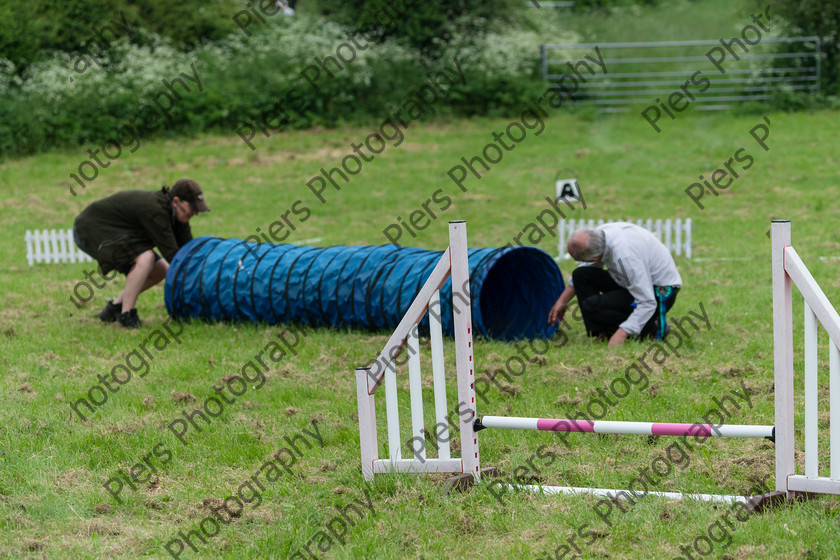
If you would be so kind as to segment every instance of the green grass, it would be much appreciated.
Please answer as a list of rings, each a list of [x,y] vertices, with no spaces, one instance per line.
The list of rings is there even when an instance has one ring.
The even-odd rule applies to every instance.
[[[554,112],[541,136],[529,135],[479,180],[470,176],[462,193],[445,174],[463,158],[478,155],[508,119],[477,119],[409,126],[402,146],[389,146],[339,191],[329,188],[321,205],[305,185],[323,167],[333,167],[373,130],[365,127],[288,132],[257,139],[258,151],[250,152],[235,134],[143,143],[136,153],[122,155],[76,198],[69,195],[70,175],[87,156],[82,148],[0,163],[3,268],[0,272],[0,347],[4,369],[0,386],[0,555],[11,558],[170,558],[163,546],[180,531],[189,532],[276,455],[289,462],[287,439],[303,434],[310,444],[280,476],[264,483],[259,506],[251,504],[196,552],[187,549],[180,558],[289,558],[309,545],[313,556],[335,558],[572,558],[580,545],[583,557],[672,558],[729,513],[731,524],[710,556],[737,558],[833,558],[840,554],[837,498],[789,504],[740,522],[725,506],[648,498],[612,511],[609,526],[596,512],[598,499],[507,493],[498,501],[486,483],[467,493],[444,495],[441,476],[382,475],[370,486],[361,477],[353,369],[380,352],[390,334],[315,328],[280,362],[199,432],[191,429],[185,446],[166,427],[216,393],[212,389],[240,370],[282,332],[265,324],[186,324],[180,342],[153,351],[146,377],[135,376],[83,423],[68,406],[166,324],[161,286],[141,296],[138,306],[145,327],[137,333],[101,324],[94,314],[121,286],[121,280],[110,283],[81,311],[68,300],[90,265],[25,265],[24,230],[70,227],[75,216],[92,201],[126,188],[153,189],[187,175],[202,184],[213,211],[193,221],[193,234],[245,238],[279,219],[297,200],[313,213],[288,238],[292,243],[321,237],[317,245],[385,243],[384,228],[420,208],[436,191],[453,202],[429,227],[400,239],[403,244],[441,250],[447,243],[446,220],[467,219],[471,247],[506,245],[546,208],[556,173],[578,177],[588,206],[568,214],[575,218],[693,218],[695,259],[676,258],[684,283],[672,316],[706,309],[712,329],[688,330],[692,338],[610,408],[604,419],[695,422],[715,406],[715,400],[747,387],[753,406],[731,411],[731,423],[773,424],[773,395],[769,220],[779,216],[793,221],[793,243],[832,302],[840,300],[839,263],[819,256],[840,256],[832,204],[838,197],[838,112],[771,114],[767,153],[748,134],[764,115],[702,114],[690,109],[655,133],[639,115],[601,116],[563,109]],[[741,494],[774,471],[773,445],[759,440],[709,440],[681,454],[674,438],[569,435],[569,447],[546,433],[487,431],[479,434],[482,466],[497,466],[504,474],[546,484],[623,488],[661,456],[670,461],[671,469],[651,490]],[[653,356],[648,344],[632,343],[615,351],[587,339],[573,319],[568,340],[529,362],[524,373],[488,390],[478,414],[560,417],[585,407],[638,360]],[[667,9],[626,10],[612,18],[531,10],[543,20],[542,30],[571,28],[590,42],[730,37],[749,17],[739,2],[670,2]],[[755,161],[720,197],[706,192],[701,211],[683,191],[701,175],[707,177],[743,147]],[[133,491],[125,484],[118,504],[102,485],[143,460],[155,465],[155,477]],[[476,339],[474,351],[479,378],[518,352],[512,344]],[[360,505],[342,544],[319,537],[347,504]],[[828,409],[820,413],[821,441],[828,442]],[[536,245],[555,255],[557,241],[548,235]],[[822,387],[828,387],[826,351],[820,353]],[[385,441],[384,407],[380,396],[379,435]],[[423,340],[422,363],[429,372],[428,341]],[[454,345],[444,342],[451,372]],[[560,267],[567,278],[574,263],[563,261]],[[374,514],[359,504],[369,496]],[[408,419],[408,402],[402,395],[403,418]],[[314,422],[323,447],[310,434]]]
[[[761,117],[686,113],[657,136],[637,114],[593,119],[557,111],[541,136],[530,135],[480,179],[468,178],[463,194],[445,175],[461,158],[475,155],[510,121],[482,119],[409,126],[403,146],[389,147],[339,191],[330,190],[327,204],[320,205],[304,184],[324,166],[332,167],[371,131],[365,128],[292,132],[263,139],[256,153],[246,149],[235,135],[150,143],[115,162],[76,199],[67,194],[68,175],[84,156],[82,149],[8,162],[1,165],[4,266],[0,276],[4,404],[0,413],[0,553],[13,558],[169,558],[163,547],[179,530],[195,529],[214,503],[230,495],[293,436],[316,421],[325,446],[306,450],[287,474],[265,487],[260,507],[249,506],[196,554],[188,549],[181,558],[288,558],[315,537],[312,553],[329,558],[542,558],[560,548],[586,522],[584,557],[674,557],[727,511],[720,505],[645,499],[605,524],[593,511],[596,499],[508,494],[500,505],[485,485],[463,494],[443,495],[440,476],[384,476],[368,487],[360,471],[353,368],[375,357],[389,334],[323,329],[310,330],[294,355],[273,366],[263,387],[249,390],[184,447],[165,426],[202,403],[224,376],[235,373],[280,332],[276,326],[191,323],[185,327],[181,342],[154,354],[147,377],[131,379],[84,423],[68,407],[166,320],[161,286],[141,296],[138,313],[147,322],[138,333],[100,324],[95,312],[120,286],[116,280],[80,311],[68,299],[88,265],[26,265],[23,235],[26,228],[67,227],[86,204],[123,188],[155,188],[187,175],[202,184],[213,212],[193,220],[194,234],[244,238],[274,221],[297,199],[311,207],[312,215],[288,240],[323,239],[319,244],[384,244],[383,229],[443,188],[453,205],[405,244],[441,250],[447,243],[446,219],[466,219],[471,246],[504,246],[544,208],[558,170],[578,177],[588,205],[570,217],[693,218],[696,258],[745,257],[740,261],[676,260],[685,284],[674,309],[675,317],[705,307],[713,328],[694,331],[679,353],[653,369],[646,390],[634,389],[605,418],[696,422],[719,398],[744,385],[750,389],[754,409],[735,412],[730,422],[773,424],[769,218],[776,216],[793,220],[793,243],[832,302],[840,299],[837,262],[817,258],[840,255],[832,207],[838,195],[838,113],[771,114],[770,152],[764,152],[748,134]],[[481,465],[535,477],[543,483],[622,488],[673,443],[672,438],[570,436],[571,450],[547,434],[485,431],[480,435]],[[553,348],[501,391],[491,389],[478,414],[561,416],[572,407],[584,406],[649,348],[636,342],[614,351],[586,339],[575,321],[567,345]],[[840,554],[837,499],[823,497],[785,506],[733,525],[730,557],[831,558]],[[767,441],[717,440],[702,444],[655,489],[738,494],[773,471],[773,447]],[[706,193],[702,212],[685,195],[686,186],[722,165],[740,147],[755,157],[755,164],[718,198]],[[173,458],[135,492],[125,486],[120,505],[102,488],[107,479],[137,463],[160,442]],[[329,552],[317,551],[318,530],[367,490],[376,515],[366,513]],[[474,347],[477,371],[498,367],[517,350],[509,344],[478,339]],[[537,245],[554,255],[556,242],[548,236]],[[197,402],[175,402],[175,392],[195,395]],[[380,404],[380,440],[385,440],[384,409]],[[574,266],[566,260],[560,267],[567,277]],[[823,438],[827,433],[827,412],[821,414]]]

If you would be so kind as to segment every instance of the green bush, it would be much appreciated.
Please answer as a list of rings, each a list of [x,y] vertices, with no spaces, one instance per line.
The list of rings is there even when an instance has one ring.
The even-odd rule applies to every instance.
[[[118,21],[119,36],[123,34],[123,21],[128,24],[132,41],[141,43],[148,35],[145,30],[169,39],[172,45],[180,49],[192,48],[208,40],[219,40],[238,28],[231,17],[246,6],[243,0],[185,0],[165,3],[154,0],[64,0],[60,2],[41,0],[14,1],[2,0],[0,4],[0,54],[15,64],[18,71],[25,69],[32,63],[49,58],[52,51],[75,52],[87,50],[89,44],[97,39],[94,30]],[[113,36],[105,30],[105,39],[111,41]]]
[[[522,0],[439,0],[435,1],[403,0],[320,0],[319,5],[323,13],[331,19],[371,34],[382,40],[391,39],[401,40],[430,58],[436,58],[442,47],[460,35],[482,34],[491,27],[518,22],[523,5]]]
[[[739,115],[763,115],[770,111],[797,112],[805,111],[810,112],[827,109],[831,110],[840,108],[840,97],[805,91],[795,91],[785,87],[779,87],[772,92],[768,100],[759,102],[755,101],[741,104],[736,106],[733,112]]]
[[[212,131],[233,136],[241,125],[258,123],[262,115],[279,109],[289,115],[281,124],[283,128],[304,128],[318,125],[331,126],[346,122],[379,124],[406,103],[416,89],[428,83],[427,74],[455,67],[456,57],[467,82],[447,89],[446,102],[435,103],[433,116],[518,114],[536,100],[547,88],[539,73],[539,46],[544,32],[514,28],[503,31],[456,35],[430,59],[398,39],[386,38],[355,51],[355,58],[331,78],[324,73],[313,88],[301,72],[325,57],[335,57],[338,46],[346,42],[350,28],[320,18],[299,15],[293,18],[280,17],[251,26],[252,36],[239,32],[184,52],[159,35],[139,29],[131,37],[113,41],[109,49],[97,55],[98,63],[80,71],[80,54],[55,52],[49,57],[31,64],[20,76],[9,61],[0,64],[0,155],[24,155],[46,150],[83,145],[98,148],[165,89],[161,81],[192,74],[193,64],[203,87],[201,93],[189,79],[184,82],[194,90],[172,106],[170,121],[140,130],[143,138]],[[556,39],[571,43],[580,39],[575,33],[556,33]],[[459,28],[468,24],[456,21],[451,24]]]
[[[475,35],[460,35],[443,50],[441,56],[441,63],[453,60],[456,56],[465,70],[466,85],[456,87],[448,103],[456,113],[463,115],[504,115],[522,111],[546,91],[547,83],[541,79],[539,47],[542,42],[538,33],[533,31],[512,29],[506,32],[491,32]],[[574,42],[580,38],[570,32],[558,33],[557,38],[565,42]]]
[[[302,77],[301,70],[314,62],[314,57],[335,56],[336,47],[346,40],[346,28],[319,19],[298,17],[273,21],[251,37],[237,32],[218,42],[206,44],[183,53],[161,38],[147,33],[142,46],[120,39],[100,57],[101,66],[94,65],[79,74],[72,66],[79,56],[55,52],[50,58],[34,63],[18,78],[11,63],[0,64],[0,149],[4,155],[22,155],[63,146],[100,145],[165,90],[161,80],[171,81],[184,73],[191,76],[193,64],[203,91],[187,79],[183,81],[193,90],[187,95],[177,86],[182,98],[171,108],[171,121],[145,131],[144,136],[191,134],[211,130],[233,135],[239,125],[258,119],[261,114],[279,105],[290,114],[283,126],[304,127],[359,121],[385,114],[388,108],[404,103],[407,95],[425,81],[423,60],[412,51],[390,40],[357,52],[356,58],[333,78],[325,77],[316,82],[317,90]],[[297,95],[299,102],[290,102]]]
[[[816,0],[781,0],[774,3],[771,12],[771,17],[780,16],[785,21],[786,32],[791,35],[811,35],[820,37],[823,57],[821,86],[824,93],[831,94],[840,93],[840,2],[834,0],[830,1]],[[765,4],[756,4],[757,9],[764,10]]]

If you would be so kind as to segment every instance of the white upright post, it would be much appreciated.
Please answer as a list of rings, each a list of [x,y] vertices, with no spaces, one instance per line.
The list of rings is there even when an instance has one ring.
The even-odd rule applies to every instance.
[[[34,262],[39,263],[43,262],[43,253],[42,244],[45,243],[46,235],[46,230],[35,230],[34,233]]]
[[[480,474],[480,464],[477,435],[473,428],[473,423],[477,415],[474,388],[474,365],[473,356],[470,288],[466,224],[463,220],[449,222],[451,261],[451,277],[453,300],[452,304],[456,353],[456,365],[459,403],[457,409],[461,430],[460,438],[463,469],[464,474],[470,473],[477,478]]]
[[[434,429],[434,434],[439,446],[438,455],[440,459],[451,459],[449,424],[447,418],[447,406],[445,368],[443,349],[440,298],[440,291],[436,290],[429,302],[430,332],[430,338],[432,359],[433,379],[436,425]]]
[[[818,477],[818,369],[817,365],[818,357],[818,326],[816,317],[806,299],[804,305],[804,403],[805,409],[804,428],[805,450],[805,477],[814,478]]]
[[[43,230],[43,237],[42,241],[43,245],[43,262],[49,264],[51,263],[52,254],[51,249],[51,239],[50,230]]]
[[[76,249],[72,233],[72,230],[65,230],[65,249],[67,257],[67,262],[76,263]]]
[[[829,386],[830,408],[830,473],[829,478],[833,480],[840,480],[840,353],[837,346],[833,340],[829,340],[829,348],[830,356],[829,363],[830,381]]]
[[[384,376],[385,393],[387,426],[388,432],[388,450],[390,462],[395,463],[401,459],[401,448],[399,422],[399,415],[396,380],[396,371],[394,359],[387,364]]]
[[[790,497],[787,487],[787,477],[795,473],[794,446],[793,355],[792,296],[791,280],[784,268],[784,249],[791,244],[790,220],[774,220],[771,227],[772,275],[774,347],[774,363],[776,475],[776,490]]]
[[[424,419],[419,350],[418,329],[418,325],[415,324],[408,334],[406,347],[409,354],[408,362],[409,374],[409,393],[411,410],[412,430],[412,438],[417,437],[421,438],[421,441],[425,442]],[[425,460],[426,456],[424,444],[419,454],[421,460]]]
[[[34,261],[33,240],[33,236],[31,231],[27,230],[25,233],[25,238],[27,250],[27,260],[29,266],[33,266]]]
[[[62,229],[57,231],[57,237],[58,253],[57,251],[58,262],[64,263],[68,262],[69,256],[67,249],[66,241],[65,230]]]
[[[566,219],[564,218],[559,220],[558,227],[558,258],[562,259],[565,253],[566,241]]]
[[[59,257],[59,249],[58,232],[53,228],[50,232],[50,250],[51,260],[46,261],[49,263],[56,263],[60,262]]]
[[[686,233],[686,257],[691,259],[692,243],[692,222],[690,218],[687,218],[685,223]]]
[[[372,481],[374,477],[373,462],[378,459],[377,438],[374,395],[368,393],[368,384],[370,368],[366,367],[356,368],[357,405],[360,429],[360,438],[361,458],[363,475],[366,480]]]
[[[80,250],[76,247],[74,238],[73,237],[72,230],[67,230],[66,233],[67,239],[67,243],[68,251],[71,257],[69,261],[73,263],[78,262],[82,262],[82,254]]]
[[[675,237],[676,249],[675,254],[678,256],[682,254],[683,250],[683,235],[682,237],[683,229],[682,218],[677,218],[675,222]]]

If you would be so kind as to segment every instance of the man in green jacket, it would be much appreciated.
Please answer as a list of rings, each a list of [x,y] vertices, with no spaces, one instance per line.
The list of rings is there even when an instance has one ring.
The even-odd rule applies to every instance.
[[[189,179],[181,179],[170,188],[164,187],[159,191],[131,190],[117,193],[88,205],[75,220],[73,229],[76,245],[99,263],[103,275],[114,269],[126,275],[126,285],[115,300],[108,302],[98,316],[107,323],[117,321],[126,328],[137,328],[142,325],[134,306],[139,294],[164,280],[170,262],[180,248],[192,239],[189,221],[196,214],[209,211],[198,183]],[[153,250],[156,246],[162,256]]]

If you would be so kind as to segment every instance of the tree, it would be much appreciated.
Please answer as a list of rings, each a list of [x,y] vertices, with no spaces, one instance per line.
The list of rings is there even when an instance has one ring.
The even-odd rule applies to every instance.
[[[495,23],[511,23],[517,20],[525,4],[520,0],[321,0],[319,4],[323,14],[339,22],[374,35],[379,39],[398,37],[404,39],[407,44],[432,57],[456,33],[478,33]]]
[[[830,94],[837,93],[840,88],[840,36],[840,0],[779,0],[771,5],[769,9],[770,17],[779,16],[787,22],[787,32],[796,35],[811,35],[819,37],[821,41],[821,48],[824,58],[822,66],[822,81],[823,91]]]
[[[12,61],[20,72],[52,51],[76,52],[83,51],[90,42],[98,40],[96,29],[113,28],[116,33],[103,32],[106,41],[125,34],[124,25],[129,26],[132,31],[141,27],[170,39],[175,47],[188,49],[204,41],[218,40],[238,29],[231,16],[246,6],[244,0],[183,0],[173,3],[163,3],[155,0],[38,0],[0,0],[0,57]],[[130,36],[133,42],[143,41],[140,33]]]

